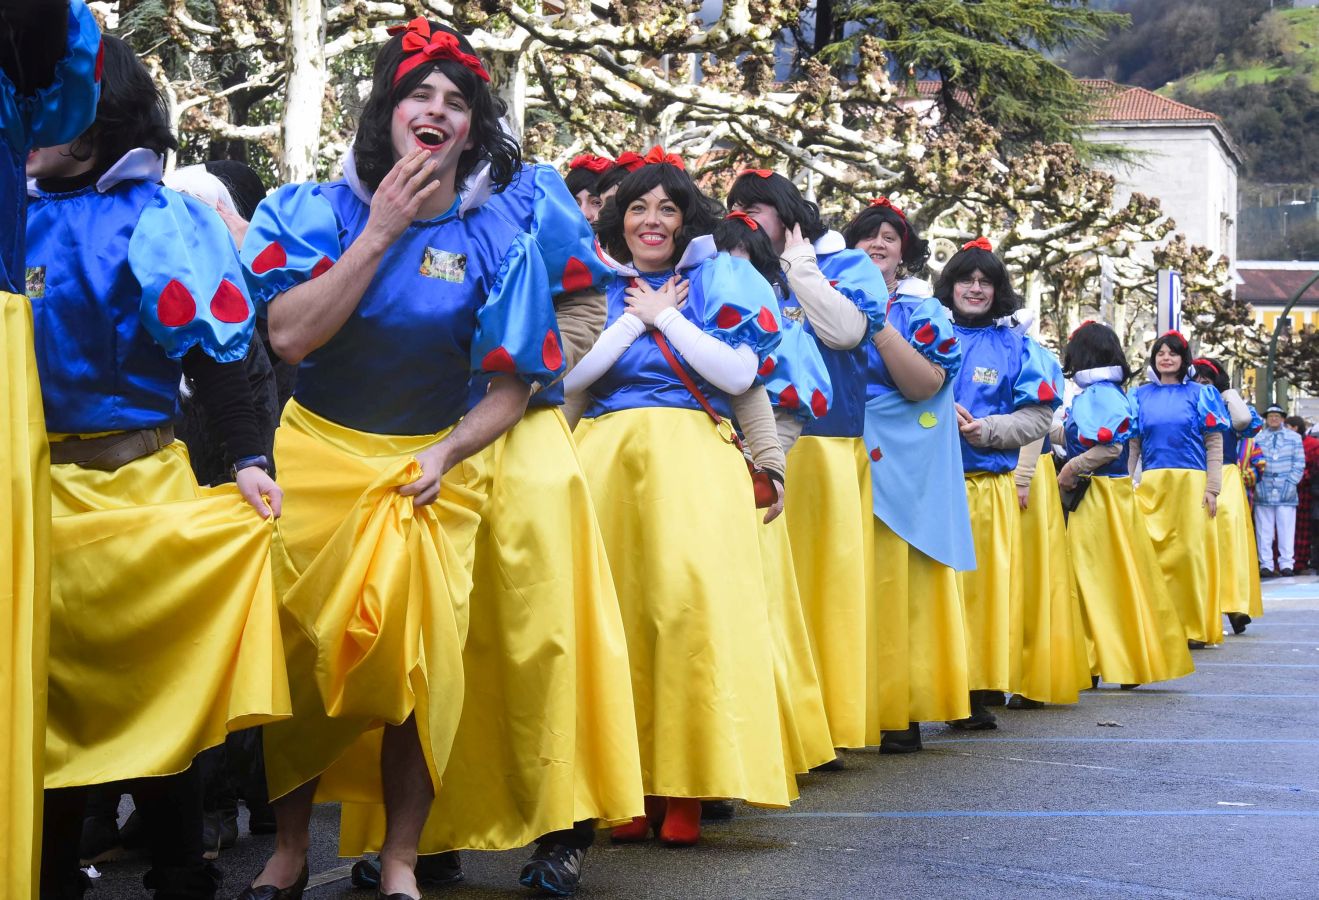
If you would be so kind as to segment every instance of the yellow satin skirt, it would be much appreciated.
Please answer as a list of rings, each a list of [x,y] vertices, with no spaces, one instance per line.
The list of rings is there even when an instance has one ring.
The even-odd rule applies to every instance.
[[[874,524],[874,554],[876,582],[868,630],[870,679],[867,744],[878,744],[884,731],[903,730],[912,722],[952,720],[969,717],[966,620],[958,572],[916,550],[876,517]]]
[[[1254,618],[1264,615],[1253,518],[1239,466],[1225,463],[1222,467],[1222,488],[1219,496],[1215,529],[1218,537],[1218,585],[1221,610],[1225,613],[1244,613]]]
[[[834,746],[854,748],[866,746],[868,692],[875,685],[867,669],[868,608],[874,588],[872,494],[868,453],[861,438],[803,436],[796,443],[788,456],[787,479],[789,490],[785,514],[804,613]]]
[[[594,419],[580,440],[580,453],[613,572],[627,638],[644,789],[648,795],[703,798],[740,798],[759,805],[783,807],[789,803],[789,778],[781,736],[768,609],[756,530],[762,526],[743,458],[720,438],[702,412],[669,408],[643,408],[610,413]]]
[[[1024,626],[1022,585],[1023,571],[1022,530],[1018,499],[1012,473],[975,472],[966,474],[965,479],[977,569],[959,573],[966,612],[969,686],[971,690],[1010,690],[1019,682]]]
[[[4,367],[0,385],[0,502],[8,528],[0,555],[0,718],[5,724],[0,744],[0,834],[0,868],[12,898],[37,896],[46,711],[46,670],[49,627],[50,468],[39,380],[33,353],[33,324],[28,298],[0,291],[0,360]]]
[[[457,465],[444,478],[438,501],[420,509],[396,490],[421,475],[415,455],[443,435],[399,436],[367,434],[333,423],[292,401],[286,406],[274,446],[285,496],[276,569],[294,714],[292,720],[265,728],[264,738],[269,794],[276,798],[320,775],[316,799],[381,804],[380,748],[383,725],[402,724],[413,714],[433,785],[440,786],[458,726],[464,691],[462,648],[466,637],[473,552],[482,497],[483,469],[477,456]]]
[[[273,524],[255,514],[232,485],[203,489],[196,484],[185,446],[178,441],[109,473],[68,464],[52,466],[52,552],[51,631],[45,785],[53,788],[175,773],[187,769],[196,753],[222,742],[227,732],[289,717],[291,709],[271,572]]]
[[[1219,608],[1217,530],[1203,503],[1206,484],[1205,471],[1178,469],[1156,469],[1143,471],[1137,495],[1165,582],[1183,625],[1186,639],[1212,643],[1220,643],[1223,636],[1222,616]]]
[[[1142,684],[1178,678],[1190,674],[1194,669],[1181,622],[1168,590],[1129,478],[1093,477],[1086,495],[1067,521],[1067,532],[1074,577],[1093,660],[1093,672],[1112,684]]]
[[[603,541],[572,437],[559,409],[534,409],[481,455],[490,486],[477,537],[469,631],[464,651],[465,699],[448,767],[421,840],[423,854],[452,849],[500,850],[518,847],[581,820],[623,821],[643,813],[643,795],[625,635]],[[345,803],[341,813],[340,854],[351,856],[378,849],[384,837],[384,810],[380,806]]]
[[[803,773],[836,757],[799,593],[787,526],[782,515],[758,529],[772,639],[776,684],[786,761],[790,772]],[[795,779],[791,780],[790,790],[795,797]]]
[[[1042,456],[1035,467],[1026,510],[1019,510],[1022,533],[1022,610],[1023,618],[1020,678],[1012,690],[1028,698],[1054,704],[1076,703],[1080,691],[1090,687],[1090,671],[1079,599],[1075,589],[1055,467],[1049,456]]]

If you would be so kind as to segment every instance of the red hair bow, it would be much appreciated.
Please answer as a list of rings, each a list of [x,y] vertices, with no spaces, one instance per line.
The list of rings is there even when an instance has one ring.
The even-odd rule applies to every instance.
[[[685,164],[681,157],[675,154],[667,153],[661,145],[654,145],[647,153],[643,159],[644,165],[657,164],[669,164],[685,171]]]
[[[745,212],[741,210],[735,210],[728,213],[725,217],[726,220],[733,219],[743,222],[746,225],[753,231],[759,230],[759,226],[755,219]]]
[[[1170,337],[1168,336],[1176,337],[1185,347],[1189,347],[1189,343],[1183,334],[1179,331],[1174,329],[1175,330],[1170,330],[1164,333],[1161,337]]]
[[[983,250],[989,252],[993,252],[993,247],[989,240],[982,236],[964,244],[961,249],[964,251],[974,248]]]
[[[1216,375],[1220,375],[1221,371],[1213,362],[1206,358],[1201,358],[1193,361],[1193,365],[1197,370],[1204,369],[1211,371]]]
[[[430,21],[418,16],[405,25],[392,26],[386,30],[391,35],[402,33],[402,47],[405,57],[396,70],[393,80],[395,86],[408,73],[423,63],[444,59],[456,61],[474,73],[484,81],[489,82],[490,77],[480,60],[475,56],[462,50],[458,37],[451,32],[440,30],[432,31]]]
[[[594,173],[599,174],[614,166],[614,162],[608,158],[587,153],[583,153],[573,158],[568,165],[569,171],[581,168],[585,168]]]
[[[646,164],[646,160],[636,153],[632,151],[624,151],[614,160],[615,164],[624,168],[631,172],[635,171]]]
[[[907,218],[903,212],[898,208],[886,197],[880,197],[873,200],[869,203],[870,207],[886,208],[891,210],[905,222]]]
[[[747,175],[752,175],[764,179],[770,178],[775,173],[770,169],[758,169],[748,168],[743,170],[739,173],[739,177]]]

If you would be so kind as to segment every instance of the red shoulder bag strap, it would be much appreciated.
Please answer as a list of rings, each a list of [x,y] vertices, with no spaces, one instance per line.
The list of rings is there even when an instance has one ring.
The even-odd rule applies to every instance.
[[[727,422],[715,409],[685,368],[677,358],[664,335],[657,329],[653,329],[648,332],[664,358],[680,381],[718,428]],[[730,426],[730,438],[725,439],[740,450],[743,446],[741,440]]]

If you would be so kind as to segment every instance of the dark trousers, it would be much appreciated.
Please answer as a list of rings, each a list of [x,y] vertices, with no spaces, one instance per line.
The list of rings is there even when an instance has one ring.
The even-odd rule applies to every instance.
[[[153,866],[144,878],[144,884],[155,891],[156,900],[212,900],[218,885],[218,871],[202,859],[202,787],[196,766],[176,775],[122,782],[124,789],[132,793],[143,822],[145,842]],[[74,787],[45,790],[41,870],[41,900],[54,900],[81,896],[83,880],[79,867],[79,847],[82,825],[92,787]]]
[[[593,845],[595,838],[594,820],[584,820],[573,823],[572,828],[551,832],[542,836],[537,840],[537,844],[555,844],[576,849],[586,849]]]

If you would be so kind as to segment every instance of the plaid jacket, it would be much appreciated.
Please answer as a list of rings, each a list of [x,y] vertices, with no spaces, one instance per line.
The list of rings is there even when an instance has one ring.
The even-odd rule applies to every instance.
[[[1298,485],[1304,473],[1305,465],[1303,444],[1300,435],[1285,426],[1275,430],[1266,428],[1253,439],[1264,454],[1265,468],[1258,479],[1255,498],[1257,505],[1274,506],[1296,506],[1298,502]]]

